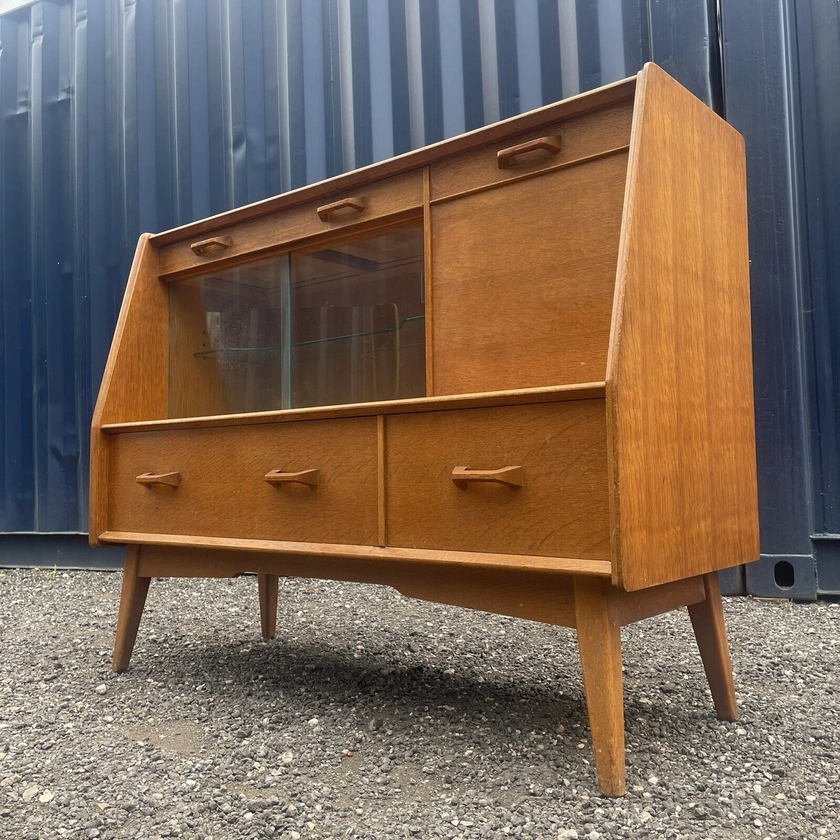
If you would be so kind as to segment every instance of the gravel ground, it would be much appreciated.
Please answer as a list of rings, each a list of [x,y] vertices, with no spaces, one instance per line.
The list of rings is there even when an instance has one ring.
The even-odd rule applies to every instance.
[[[596,787],[575,634],[564,629],[409,600],[384,587],[290,579],[282,581],[277,640],[261,641],[255,579],[153,581],[131,669],[119,676],[109,670],[121,575],[84,572],[0,571],[0,838],[183,838],[213,840],[248,838],[625,838],[840,838],[840,605],[727,599],[725,603],[742,719],[736,724],[717,722],[685,610],[624,630],[628,795],[607,800]]]

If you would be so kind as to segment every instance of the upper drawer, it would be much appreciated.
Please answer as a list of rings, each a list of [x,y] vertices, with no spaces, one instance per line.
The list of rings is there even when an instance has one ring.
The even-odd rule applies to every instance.
[[[203,267],[224,265],[238,258],[284,247],[297,241],[321,234],[352,229],[355,225],[379,220],[423,206],[423,173],[420,169],[411,172],[287,208],[274,213],[228,225],[221,224],[218,228],[160,248],[160,272],[162,276],[194,271]]]
[[[108,530],[127,532],[345,544],[375,544],[378,532],[376,419],[368,417],[201,429],[153,431],[113,435],[109,442],[109,489]],[[177,475],[171,487],[165,478],[154,484],[149,476]],[[269,481],[266,476],[275,471],[283,473]]]
[[[633,106],[629,100],[609,108],[520,134],[515,134],[491,145],[443,160],[431,165],[431,197],[433,201],[508,181],[525,175],[548,171],[575,161],[625,146],[629,144]]]

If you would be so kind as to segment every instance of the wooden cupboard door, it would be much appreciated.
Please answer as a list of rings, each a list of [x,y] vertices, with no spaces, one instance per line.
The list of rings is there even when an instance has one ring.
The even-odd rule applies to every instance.
[[[387,544],[392,546],[595,559],[610,559],[610,537],[607,474],[605,405],[602,399],[560,403],[433,412],[386,417],[386,482]]]
[[[590,162],[432,205],[431,217],[432,303],[432,376],[434,396],[601,381],[605,378],[627,163],[626,150]]]
[[[375,544],[377,540],[377,446],[376,419],[371,417],[270,424],[258,426],[156,431],[113,435],[111,442],[110,459],[108,531],[349,544]]]

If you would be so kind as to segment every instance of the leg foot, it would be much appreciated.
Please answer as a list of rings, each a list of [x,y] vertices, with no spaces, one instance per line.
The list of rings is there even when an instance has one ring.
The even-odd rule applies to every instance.
[[[609,601],[608,585],[597,579],[575,578],[575,606],[578,641],[598,779],[601,790],[606,796],[623,796],[626,784],[622,663],[619,621]]]
[[[730,655],[726,632],[718,577],[716,573],[704,575],[704,583],[706,595],[705,601],[691,605],[688,609],[700,653],[711,690],[718,718],[735,722],[739,717],[734,687]]]
[[[111,669],[119,673],[128,667],[135,642],[151,578],[138,576],[138,569],[140,546],[132,545],[127,548],[114,652]]]
[[[279,579],[278,575],[268,574],[258,574],[258,584],[262,638],[270,639],[275,638]]]

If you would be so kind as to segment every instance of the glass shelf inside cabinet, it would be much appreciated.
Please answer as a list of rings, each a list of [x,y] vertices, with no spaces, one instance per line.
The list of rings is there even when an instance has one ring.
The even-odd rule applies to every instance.
[[[422,226],[416,225],[315,249],[295,251],[170,283],[169,417],[201,416],[420,397],[425,395],[425,316]]]

